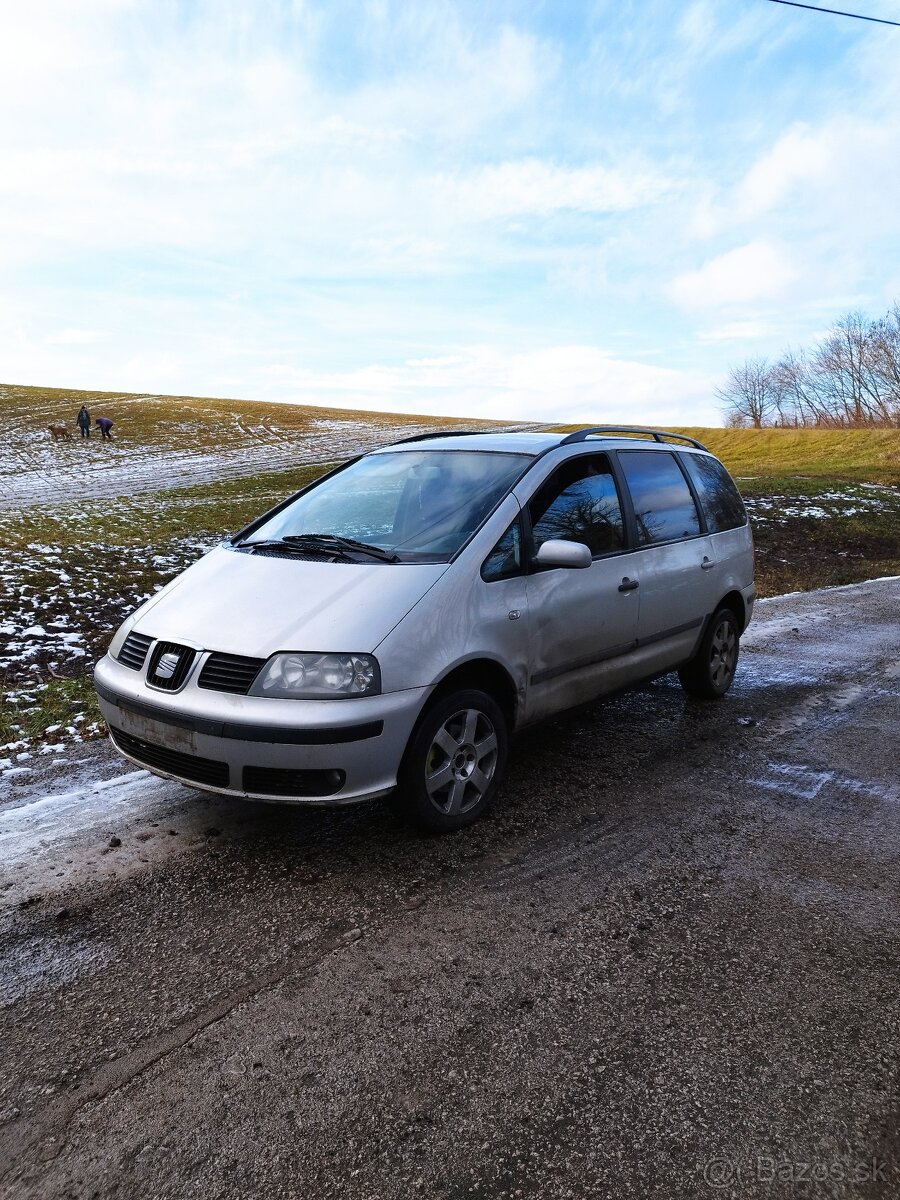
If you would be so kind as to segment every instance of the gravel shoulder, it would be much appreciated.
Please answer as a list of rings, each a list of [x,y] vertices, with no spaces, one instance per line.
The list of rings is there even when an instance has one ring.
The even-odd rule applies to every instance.
[[[519,739],[509,779],[493,816],[452,839],[419,839],[379,803],[348,811],[306,811],[221,801],[128,770],[100,746],[87,747],[73,775],[52,762],[0,810],[0,1195],[7,1197],[493,1197],[896,1196],[900,1191],[900,942],[897,741],[900,730],[900,580],[884,580],[763,602],[744,641],[737,685],[721,704],[690,702],[671,677],[535,729]]]

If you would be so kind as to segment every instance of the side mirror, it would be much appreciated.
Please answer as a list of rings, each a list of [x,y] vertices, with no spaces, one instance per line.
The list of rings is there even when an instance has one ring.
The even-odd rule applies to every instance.
[[[567,568],[582,569],[590,567],[592,563],[592,557],[590,549],[582,543],[557,539],[551,539],[542,544],[535,555],[533,560],[536,565],[549,568]]]

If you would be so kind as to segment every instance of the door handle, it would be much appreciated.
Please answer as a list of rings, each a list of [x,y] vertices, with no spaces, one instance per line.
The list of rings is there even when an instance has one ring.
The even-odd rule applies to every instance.
[[[714,568],[716,564],[714,560],[711,560],[708,556],[704,556],[703,560],[702,560],[700,565],[702,570],[709,570]]]
[[[618,591],[623,593],[635,590],[639,587],[639,580],[632,580],[627,577],[624,577],[621,583],[618,587]]]

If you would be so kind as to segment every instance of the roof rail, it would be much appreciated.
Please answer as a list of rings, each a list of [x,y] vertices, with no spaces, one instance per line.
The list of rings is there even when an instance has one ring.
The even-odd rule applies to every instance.
[[[480,433],[540,433],[550,430],[551,426],[545,425],[523,425],[521,421],[517,421],[514,426],[502,425],[491,430],[437,430],[432,433],[414,433],[412,437],[399,439],[395,442],[390,442],[391,446],[402,446],[410,442],[427,442],[428,438],[457,438],[476,437]]]
[[[642,427],[605,425],[585,428],[571,433],[558,444],[562,446],[586,441],[588,437],[598,435],[607,437],[618,434],[634,434],[652,438],[656,442],[661,443],[668,439],[675,439],[684,441],[696,448],[706,451],[707,449],[702,443],[688,435]]]
[[[433,438],[443,438],[491,432],[499,432],[494,430],[482,430],[461,429],[459,430],[439,431],[422,433],[404,438],[391,443],[389,445],[398,445],[425,440]]]

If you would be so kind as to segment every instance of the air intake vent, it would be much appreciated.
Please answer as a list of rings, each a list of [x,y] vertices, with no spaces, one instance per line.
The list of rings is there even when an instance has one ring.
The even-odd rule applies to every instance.
[[[241,553],[249,553],[261,557],[270,557],[282,559],[288,558],[300,561],[337,563],[353,565],[354,560],[346,558],[327,549],[310,553],[306,553],[288,545],[282,549],[277,546],[268,546],[257,548],[250,545],[236,547]]]
[[[110,731],[114,742],[121,750],[140,763],[189,781],[225,788],[229,782],[229,769],[228,764],[191,755],[144,741],[111,726]]]
[[[333,795],[343,787],[346,779],[345,772],[335,769],[287,769],[251,766],[245,766],[243,772],[243,790],[249,794],[315,798]]]
[[[195,656],[195,651],[188,647],[173,643],[160,641],[155,646],[147,672],[147,683],[162,690],[177,691],[186,680]]]
[[[213,652],[208,658],[201,671],[198,681],[198,686],[207,689],[246,695],[265,661],[261,659]]]
[[[131,631],[128,635],[119,651],[118,660],[122,665],[134,670],[140,670],[144,663],[149,648],[153,641],[152,637]]]

